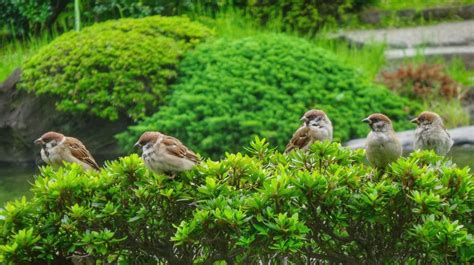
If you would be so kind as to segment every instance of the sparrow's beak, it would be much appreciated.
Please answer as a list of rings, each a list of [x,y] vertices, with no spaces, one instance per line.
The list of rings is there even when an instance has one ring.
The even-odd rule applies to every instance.
[[[412,123],[414,123],[418,124],[418,118],[415,118],[409,121]]]
[[[34,144],[38,144],[36,145],[40,144],[44,144],[44,141],[40,138],[36,139],[34,142]]]
[[[366,118],[361,121],[365,123],[370,123],[370,119],[368,118]]]
[[[307,120],[308,119],[304,116],[303,115],[300,119],[301,121],[306,122]]]
[[[134,145],[135,148],[141,148],[141,144],[138,142],[137,141]]]

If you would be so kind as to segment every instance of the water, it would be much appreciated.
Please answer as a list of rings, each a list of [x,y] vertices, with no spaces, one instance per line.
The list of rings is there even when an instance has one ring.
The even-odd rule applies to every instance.
[[[470,145],[472,146],[459,146],[453,147],[449,154],[452,158],[453,162],[454,162],[461,167],[468,166],[471,168],[471,173],[474,173],[474,146]]]
[[[19,198],[23,196],[32,196],[29,190],[34,178],[33,176],[38,173],[38,168],[33,166],[27,167],[16,167],[12,166],[6,167],[0,165],[0,208],[7,201]],[[449,154],[454,162],[461,166],[470,166],[474,171],[474,146],[457,146],[452,149]]]
[[[33,166],[25,167],[21,167],[7,166],[0,165],[0,207],[3,206],[4,202],[15,199],[19,199],[23,196],[31,196],[29,190],[34,179],[34,175],[37,173],[37,169]]]

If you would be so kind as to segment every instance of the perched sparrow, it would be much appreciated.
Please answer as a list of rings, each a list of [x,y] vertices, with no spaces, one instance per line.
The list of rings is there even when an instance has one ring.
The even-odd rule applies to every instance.
[[[371,132],[368,135],[366,145],[366,156],[371,165],[378,168],[383,168],[392,162],[398,159],[402,154],[402,146],[397,137],[393,129],[391,120],[383,114],[375,113],[361,121],[368,123],[371,128]]]
[[[446,155],[449,151],[453,145],[453,141],[450,135],[444,127],[442,118],[437,114],[433,112],[426,111],[421,113],[418,117],[410,121],[417,124],[417,128],[415,131],[415,138],[414,145],[415,149],[428,150],[433,150],[439,155]]]
[[[198,157],[177,139],[158,132],[144,132],[135,145],[142,148],[142,158],[145,164],[148,168],[156,173],[169,172],[174,173],[189,170],[196,164],[198,163]]]
[[[321,141],[327,140],[332,142],[333,134],[333,130],[331,122],[325,113],[321,110],[315,110],[313,109],[306,112],[301,119],[305,123],[293,134],[292,138],[286,147],[285,152],[289,152],[294,149],[306,149],[314,142],[318,140]]]
[[[50,165],[57,167],[62,165],[63,161],[66,161],[72,163],[76,163],[80,165],[85,169],[94,169],[99,170],[99,167],[90,153],[82,143],[77,139],[72,137],[68,137],[56,132],[47,132],[41,136],[41,137],[34,141],[35,144],[42,144],[41,157],[44,162]]]

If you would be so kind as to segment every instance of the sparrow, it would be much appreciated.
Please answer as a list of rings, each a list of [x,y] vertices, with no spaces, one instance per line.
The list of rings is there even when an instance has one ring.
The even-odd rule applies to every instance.
[[[361,121],[368,123],[372,131],[368,135],[366,143],[366,156],[369,162],[373,167],[380,168],[385,168],[390,163],[397,160],[402,154],[402,146],[393,129],[391,120],[386,116],[379,113],[375,113],[364,119]]]
[[[327,116],[324,111],[312,109],[306,112],[300,120],[304,122],[300,127],[293,135],[286,147],[285,153],[289,152],[295,149],[301,149],[306,150],[310,145],[316,141],[332,141],[333,135],[333,130],[331,122]]]
[[[94,159],[82,142],[75,138],[66,136],[60,133],[50,131],[44,134],[33,142],[36,144],[42,146],[41,153],[41,157],[44,162],[54,167],[58,167],[62,165],[64,161],[81,165],[86,170],[92,169],[99,170],[99,167]]]
[[[439,155],[443,156],[447,154],[453,145],[453,141],[450,135],[444,127],[443,121],[441,117],[437,114],[433,112],[426,111],[421,113],[418,117],[410,121],[417,124],[417,128],[415,131],[415,135],[414,148],[420,150],[433,150]]]
[[[176,138],[157,132],[144,132],[134,146],[142,148],[142,158],[147,168],[156,173],[173,173],[190,170],[199,162],[199,160],[196,154],[190,150]]]

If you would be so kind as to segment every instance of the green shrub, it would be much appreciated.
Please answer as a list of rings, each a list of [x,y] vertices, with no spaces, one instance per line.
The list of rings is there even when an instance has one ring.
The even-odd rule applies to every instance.
[[[77,261],[127,264],[132,263],[148,264],[165,261],[171,264],[213,264],[224,259],[227,264],[259,264],[286,259],[290,264],[307,264],[312,261],[359,264],[407,264],[472,263],[474,259],[473,219],[474,177],[467,168],[461,169],[431,152],[415,152],[410,157],[398,159],[382,176],[363,163],[365,152],[348,150],[335,143],[316,143],[306,152],[295,152],[285,155],[273,151],[266,142],[257,139],[251,146],[249,155],[229,154],[221,161],[206,161],[194,169],[172,180],[147,171],[136,154],[110,163],[100,172],[83,172],[78,165],[67,165],[56,172],[48,167],[42,169],[32,189],[34,193],[31,201],[22,200],[7,203],[0,213],[0,260],[5,263],[21,264],[44,263],[63,264],[72,258]]]
[[[140,19],[125,19],[100,23],[77,32],[70,32],[63,35],[44,47],[24,65],[21,87],[39,94],[46,94],[58,96],[57,106],[60,111],[88,111],[100,117],[116,120],[120,113],[126,113],[133,119],[141,118],[149,111],[159,104],[169,85],[176,77],[176,65],[185,51],[193,47],[212,33],[209,29],[186,18],[178,17],[161,17],[157,16]]]
[[[300,118],[309,108],[319,108],[324,110],[333,122],[335,139],[346,140],[358,136],[365,136],[368,132],[368,127],[360,121],[373,112],[384,112],[395,121],[395,129],[411,128],[408,115],[418,113],[418,105],[393,94],[385,88],[368,83],[360,74],[337,60],[336,56],[314,46],[305,40],[281,35],[264,35],[260,37],[254,37],[230,41],[222,39],[212,43],[200,45],[193,53],[188,54],[180,64],[180,77],[165,105],[155,114],[136,125],[130,127],[129,131],[118,136],[122,146],[130,147],[144,130],[158,130],[177,137],[194,150],[206,155],[217,157],[227,152],[235,152],[251,140],[254,135],[264,136],[281,149],[285,146],[300,123]]]

